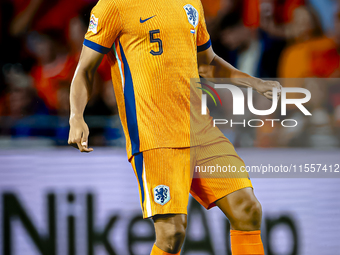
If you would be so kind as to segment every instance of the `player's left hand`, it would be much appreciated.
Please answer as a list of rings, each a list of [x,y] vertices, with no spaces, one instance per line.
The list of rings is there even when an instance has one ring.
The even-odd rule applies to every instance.
[[[282,92],[281,91],[282,87],[279,82],[275,81],[267,81],[259,79],[258,78],[254,84],[253,83],[253,88],[260,94],[266,97],[267,99],[272,100],[273,98],[273,88],[277,88],[278,96],[278,100]]]

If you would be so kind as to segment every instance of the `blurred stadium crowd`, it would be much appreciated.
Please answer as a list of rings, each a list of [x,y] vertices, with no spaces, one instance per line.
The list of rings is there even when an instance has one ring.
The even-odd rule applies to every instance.
[[[0,137],[49,137],[55,144],[62,145],[67,144],[70,84],[78,61],[91,10],[98,0],[1,0],[0,5],[0,69]],[[202,0],[214,50],[220,56],[239,69],[257,77],[266,78],[340,78],[340,0]],[[293,108],[288,114],[301,120],[302,125],[292,130],[265,128],[232,130],[235,146],[256,146],[260,147],[287,146],[335,147],[340,145],[340,86],[335,79],[328,80],[312,79],[308,82],[300,79],[299,87],[306,86],[312,93],[313,99],[310,108],[313,112],[313,117],[305,121]],[[117,112],[109,65],[105,58],[97,72],[93,94],[85,113],[91,129],[90,145],[105,145],[123,136],[117,120]],[[283,86],[296,86],[295,82],[283,82]]]

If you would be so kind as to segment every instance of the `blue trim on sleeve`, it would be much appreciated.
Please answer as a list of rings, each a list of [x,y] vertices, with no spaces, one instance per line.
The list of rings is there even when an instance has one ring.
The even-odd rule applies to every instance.
[[[124,75],[125,79],[124,92],[125,106],[127,122],[128,129],[131,142],[132,150],[132,155],[134,155],[140,152],[140,143],[138,126],[137,119],[136,106],[134,88],[131,72],[123,49],[121,44],[119,41],[119,44],[122,60],[124,67]]]
[[[107,48],[91,41],[86,39],[85,39],[83,44],[88,47],[102,54],[108,54],[106,53],[110,52],[111,48]]]
[[[197,52],[199,52],[207,50],[211,45],[211,40],[209,39],[210,40],[206,43],[200,46],[197,46]]]

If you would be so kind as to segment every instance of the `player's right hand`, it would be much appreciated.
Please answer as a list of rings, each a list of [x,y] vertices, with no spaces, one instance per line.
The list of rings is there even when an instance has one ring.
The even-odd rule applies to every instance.
[[[277,92],[278,99],[279,99],[281,95],[282,87],[280,83],[276,81],[270,81],[258,79],[254,79],[253,87],[257,92],[265,97],[270,100],[274,99],[273,98],[273,88],[276,88],[278,93]]]
[[[71,117],[69,123],[70,121],[70,127],[68,143],[69,144],[78,149],[82,152],[84,152],[88,153],[93,151],[93,148],[88,148],[88,143],[89,129],[83,118],[79,118]]]

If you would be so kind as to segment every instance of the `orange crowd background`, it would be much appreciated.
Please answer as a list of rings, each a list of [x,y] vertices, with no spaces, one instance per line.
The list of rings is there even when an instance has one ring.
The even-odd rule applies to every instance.
[[[70,85],[79,57],[85,33],[88,27],[90,12],[97,0],[2,0],[0,4],[0,69],[0,137],[37,137],[42,136],[51,138],[63,145],[67,140],[67,117],[69,113],[69,95]],[[339,64],[340,60],[340,1],[324,0],[202,0],[209,32],[214,50],[217,54],[239,69],[252,75],[263,78],[340,78]],[[257,146],[261,147],[280,146],[314,146],[321,143],[326,147],[340,146],[340,85],[336,83],[321,84],[308,85],[315,97],[312,107],[316,117],[303,126],[301,130],[296,129],[292,132],[271,130],[264,128],[253,131],[232,131],[236,146]],[[105,58],[97,71],[93,95],[84,113],[88,116],[116,116],[117,112],[109,65]],[[106,122],[93,132],[92,142],[96,145],[107,145],[107,141],[121,136],[120,131],[112,132],[112,128]],[[47,124],[45,129],[38,126],[44,122],[56,123],[55,127]],[[38,119],[42,116],[55,117],[60,119],[43,118]],[[284,136],[285,139],[272,139]],[[241,140],[250,135],[249,139]]]

